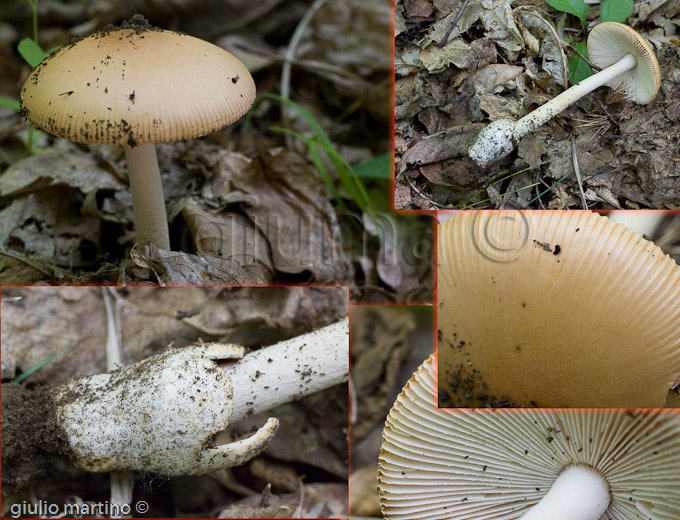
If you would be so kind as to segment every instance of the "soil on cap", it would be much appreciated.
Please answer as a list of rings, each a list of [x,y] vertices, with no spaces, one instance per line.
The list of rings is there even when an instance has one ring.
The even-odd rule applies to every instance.
[[[51,398],[50,387],[46,386],[31,390],[22,385],[14,383],[4,383],[1,390],[2,424],[1,446],[2,464],[1,484],[4,493],[13,493],[28,486],[48,473],[51,460],[59,458],[70,460],[73,456],[66,440],[66,436],[58,423],[55,406]]]

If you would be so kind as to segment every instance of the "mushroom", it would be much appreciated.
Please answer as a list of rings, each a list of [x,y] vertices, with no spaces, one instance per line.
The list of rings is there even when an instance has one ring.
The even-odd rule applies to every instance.
[[[246,349],[235,345],[207,344],[183,349],[171,349],[161,354],[111,372],[70,380],[56,388],[53,394],[57,420],[67,441],[72,464],[86,470],[101,472],[116,470],[146,471],[168,476],[201,474],[227,467],[241,465],[266,449],[279,424],[277,418],[271,418],[252,436],[230,444],[215,446],[212,440],[214,435],[226,428],[234,407],[234,391],[230,378],[215,364],[219,360],[243,358]]]
[[[469,150],[469,155],[479,166],[483,167],[508,155],[514,148],[520,139],[537,128],[598,87],[605,85],[624,92],[628,100],[641,104],[650,103],[657,95],[660,85],[660,68],[652,48],[641,35],[628,26],[615,22],[604,22],[595,26],[589,34],[587,44],[590,61],[603,70],[587,78],[563,92],[551,100],[517,121],[502,119],[492,122],[480,132],[475,143]]]
[[[438,225],[438,251],[439,405],[444,407],[525,406],[552,407],[661,407],[680,377],[680,267],[656,245],[625,227],[595,213],[583,211],[486,211],[458,213]]]
[[[230,53],[212,44],[188,35],[150,27],[142,17],[135,15],[132,21],[119,27],[110,27],[66,45],[48,57],[30,74],[21,91],[22,113],[38,128],[57,136],[81,143],[115,144],[124,145],[128,168],[138,246],[152,244],[162,249],[170,249],[166,210],[154,143],[195,138],[206,135],[234,122],[248,111],[255,98],[255,84],[246,67]]]
[[[437,379],[436,356],[431,356],[415,373],[398,397],[386,420],[379,462],[379,492],[383,516],[388,519],[542,520],[676,520],[680,514],[680,412],[663,410],[444,410],[436,408]]]
[[[278,428],[278,419],[271,418],[253,435],[237,442],[215,446],[213,437],[233,422],[346,381],[348,377],[349,351],[349,323],[346,319],[317,330],[276,344],[246,355],[243,347],[229,344],[213,343],[173,349],[108,373],[72,379],[61,384],[52,392],[56,417],[67,443],[71,464],[90,471],[134,470],[150,472],[168,476],[202,474],[219,469],[243,464],[265,450]]]

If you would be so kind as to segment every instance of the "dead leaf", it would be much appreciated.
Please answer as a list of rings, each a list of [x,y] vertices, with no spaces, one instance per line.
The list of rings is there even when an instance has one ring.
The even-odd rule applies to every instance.
[[[310,164],[299,155],[281,148],[276,148],[263,152],[259,158],[253,159],[237,153],[222,154],[217,165],[218,176],[212,185],[212,192],[217,196],[224,192],[225,187],[233,186],[229,200],[241,199],[245,204],[245,212],[269,244],[273,266],[277,271],[298,274],[309,272],[309,281],[343,283],[352,278],[352,269],[343,252],[339,225],[335,211],[325,187]]]
[[[196,250],[199,255],[205,258],[218,269],[223,269],[225,265],[235,262],[239,263],[243,269],[247,269],[252,273],[259,271],[261,277],[271,281],[274,275],[269,246],[266,239],[252,221],[241,215],[234,213],[223,212],[215,214],[207,211],[201,207],[199,199],[188,199],[183,203],[182,216],[189,226]]]
[[[51,264],[71,269],[95,265],[99,257],[100,235],[99,220],[95,217],[82,215],[79,210],[82,203],[82,196],[75,190],[61,185],[48,190],[41,190],[16,198],[0,211],[0,245],[8,251],[24,257],[36,256]]]
[[[102,189],[118,190],[127,188],[113,174],[99,167],[92,156],[70,150],[66,151],[57,151],[51,150],[40,154],[27,157],[14,163],[0,177],[0,196],[15,196],[40,190],[44,190],[60,184],[76,188],[85,194]]]

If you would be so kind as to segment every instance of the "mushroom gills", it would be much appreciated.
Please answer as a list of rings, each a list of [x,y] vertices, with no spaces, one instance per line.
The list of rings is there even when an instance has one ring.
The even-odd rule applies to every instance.
[[[534,507],[520,518],[524,520],[599,520],[608,508],[611,498],[609,487],[605,479],[600,472],[587,465],[573,465],[566,468],[557,478],[549,491]]]

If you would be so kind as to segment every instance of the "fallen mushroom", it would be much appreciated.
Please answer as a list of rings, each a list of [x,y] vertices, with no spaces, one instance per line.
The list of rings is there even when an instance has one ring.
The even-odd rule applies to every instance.
[[[599,214],[583,211],[556,212],[487,211],[458,213],[438,225],[438,251],[439,405],[445,407],[525,406],[554,407],[662,407],[673,385],[680,380],[680,267],[657,246],[631,230]]]
[[[27,397],[27,402],[44,403],[30,410],[43,418],[41,431],[35,434],[39,441],[29,436],[19,447],[6,446],[8,436],[2,435],[3,469],[17,457],[22,457],[27,446],[39,443],[46,456],[58,456],[83,469],[98,472],[118,470],[151,472],[165,476],[194,475],[242,464],[265,450],[278,427],[278,420],[272,417],[250,437],[224,445],[215,445],[213,438],[231,422],[348,380],[349,328],[345,320],[246,355],[243,347],[228,344],[212,343],[171,350],[107,373],[72,379],[57,385],[45,394],[42,402],[34,396]],[[15,435],[24,426],[11,419],[22,415],[14,411],[7,416],[3,389],[3,428],[11,428]],[[15,486],[22,485],[3,471],[3,485]]]
[[[436,408],[437,379],[436,356],[432,356],[421,365],[399,395],[386,421],[379,461],[379,493],[383,515],[387,520],[400,519],[533,520],[672,520],[680,518],[680,414],[675,411],[649,410],[444,410]]]
[[[170,249],[167,216],[154,143],[202,137],[233,123],[247,112],[255,99],[255,84],[246,67],[230,53],[208,42],[183,34],[152,27],[141,16],[135,15],[131,21],[119,27],[106,27],[101,31],[68,44],[48,57],[30,74],[21,91],[22,112],[36,127],[49,133],[78,143],[116,144],[124,146],[128,167],[138,246],[152,244],[162,249]]]
[[[660,68],[652,48],[641,35],[628,26],[615,22],[605,22],[595,26],[588,36],[587,45],[590,61],[603,70],[581,81],[517,121],[502,119],[492,122],[480,132],[475,143],[469,150],[469,155],[479,166],[483,167],[508,155],[515,147],[520,139],[537,128],[598,87],[605,85],[624,92],[628,100],[641,104],[650,103],[657,95],[660,85]]]

